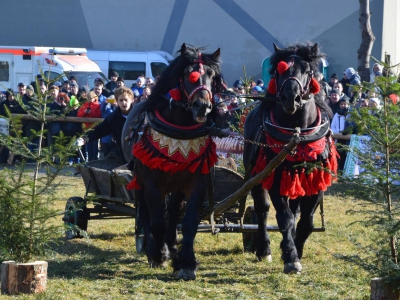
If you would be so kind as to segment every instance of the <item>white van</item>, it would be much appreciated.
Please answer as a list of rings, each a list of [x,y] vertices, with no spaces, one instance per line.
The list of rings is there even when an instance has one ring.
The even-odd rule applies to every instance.
[[[88,50],[87,54],[89,58],[97,63],[104,74],[110,78],[111,72],[115,71],[118,72],[119,76],[124,78],[125,84],[128,87],[135,83],[138,76],[143,75],[147,78],[154,78],[162,73],[169,64],[170,61],[174,59],[169,53],[162,51],[136,52],[122,51]]]
[[[0,92],[9,89],[16,91],[18,83],[24,83],[26,86],[35,80],[36,75],[40,74],[39,67],[41,67],[46,78],[54,79],[67,71],[68,75],[63,77],[63,80],[67,80],[67,76],[74,76],[80,86],[87,86],[91,89],[94,85],[94,79],[100,77],[107,82],[107,79],[100,69],[98,65],[87,57],[85,48],[71,48],[49,47],[23,46],[0,46]]]

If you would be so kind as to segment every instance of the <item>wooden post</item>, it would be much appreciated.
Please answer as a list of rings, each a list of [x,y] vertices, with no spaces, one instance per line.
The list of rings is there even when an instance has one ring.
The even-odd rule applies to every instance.
[[[6,261],[2,263],[1,270],[1,293],[4,294],[13,295],[21,293],[28,294],[34,293],[38,293],[42,292],[46,290],[47,275],[47,271],[48,263],[45,261],[38,261],[31,263],[16,263],[13,261]]]
[[[400,294],[399,290],[391,288],[391,286],[383,281],[381,278],[374,278],[372,279],[371,280],[371,290],[370,299],[373,300],[399,300],[400,298]]]

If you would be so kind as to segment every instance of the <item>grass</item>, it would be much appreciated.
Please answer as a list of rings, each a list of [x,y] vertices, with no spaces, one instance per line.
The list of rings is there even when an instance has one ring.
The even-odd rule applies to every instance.
[[[273,256],[273,263],[258,262],[254,254],[243,252],[241,234],[233,233],[224,233],[214,236],[202,233],[197,235],[195,246],[196,255],[200,263],[196,281],[188,282],[175,280],[172,275],[172,268],[160,269],[149,269],[146,256],[135,253],[134,219],[114,220],[90,220],[88,230],[90,240],[79,239],[71,240],[59,239],[60,244],[54,248],[54,255],[45,259],[49,262],[47,291],[39,295],[4,296],[0,294],[0,299],[176,299],[360,299],[369,299],[369,283],[374,274],[370,274],[367,268],[363,267],[364,253],[359,245],[367,242],[371,229],[349,224],[357,217],[345,214],[349,208],[362,207],[361,203],[340,197],[341,186],[336,183],[325,197],[325,210],[326,232],[312,234],[307,243],[302,261],[303,269],[301,275],[288,276],[282,273],[283,268],[279,246],[281,234],[276,232],[270,233]],[[84,196],[84,185],[79,177],[63,176],[59,179],[68,185],[58,192],[59,198],[56,205],[62,210],[69,196]],[[320,226],[320,215],[315,214],[316,226]],[[274,212],[270,212],[269,223],[274,223]],[[61,223],[61,216],[56,221]]]

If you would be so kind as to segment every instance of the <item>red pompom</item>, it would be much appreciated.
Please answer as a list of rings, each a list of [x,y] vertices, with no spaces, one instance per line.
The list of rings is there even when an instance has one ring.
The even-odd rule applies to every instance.
[[[276,86],[276,82],[275,78],[273,78],[269,81],[268,86],[267,90],[268,92],[268,93],[272,94],[276,94],[277,93]]]
[[[314,78],[312,78],[310,84],[310,89],[311,93],[316,94],[318,94],[320,91],[320,85],[318,81]]]
[[[280,61],[277,66],[277,70],[279,74],[283,74],[287,70],[289,69],[289,65],[285,62],[284,61]]]
[[[189,77],[189,81],[192,83],[196,83],[200,77],[202,75],[198,72],[194,71],[190,73]]]
[[[172,99],[176,101],[180,101],[181,99],[181,93],[179,89],[177,88],[174,89],[169,91],[169,93]]]

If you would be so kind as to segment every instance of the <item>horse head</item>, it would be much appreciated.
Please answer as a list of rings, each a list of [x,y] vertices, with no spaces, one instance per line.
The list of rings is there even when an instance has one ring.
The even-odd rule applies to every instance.
[[[194,121],[198,123],[204,123],[207,119],[207,115],[212,111],[213,103],[214,79],[220,75],[219,62],[220,64],[220,51],[219,47],[213,54],[204,54],[198,48],[188,47],[184,43],[181,48],[181,56],[185,57],[189,62],[184,68],[181,80],[181,90],[182,98],[186,98],[187,108],[192,111]]]
[[[313,98],[313,94],[319,93],[320,89],[318,81],[314,77],[316,64],[314,59],[320,57],[317,44],[299,49],[297,47],[293,47],[286,49],[280,49],[274,43],[275,52],[270,62],[275,62],[273,73],[274,77],[275,89],[277,100],[280,102],[285,113],[291,115],[295,114],[297,110],[303,107],[309,100]]]

